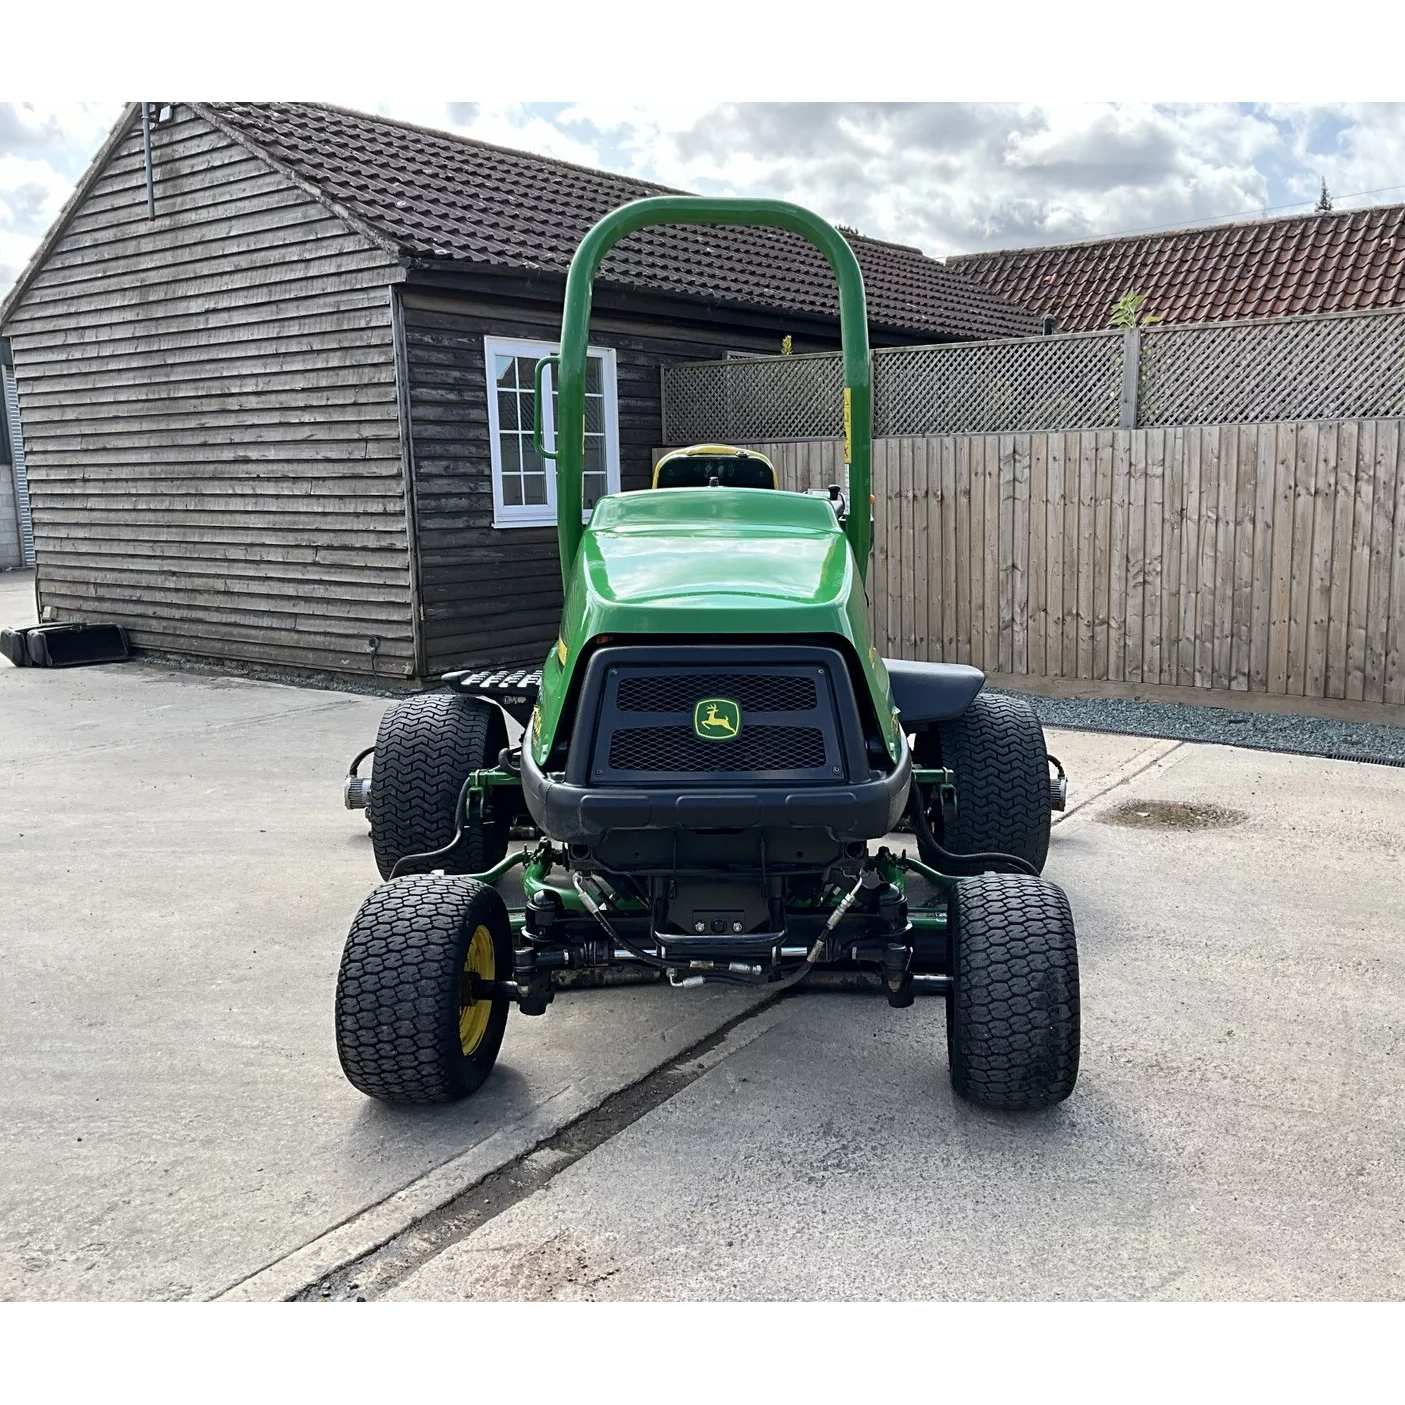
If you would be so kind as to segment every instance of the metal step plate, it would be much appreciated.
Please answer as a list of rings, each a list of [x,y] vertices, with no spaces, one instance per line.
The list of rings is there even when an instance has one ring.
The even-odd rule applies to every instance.
[[[541,669],[510,668],[510,669],[460,670],[444,674],[440,680],[452,690],[465,695],[481,697],[497,704],[524,727],[528,725],[540,691]]]

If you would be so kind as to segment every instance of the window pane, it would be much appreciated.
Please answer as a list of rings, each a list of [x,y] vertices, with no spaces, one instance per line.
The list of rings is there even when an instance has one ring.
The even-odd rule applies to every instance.
[[[520,445],[520,441],[517,435],[509,432],[500,434],[501,467],[504,476],[520,474],[522,467]]]
[[[498,406],[499,426],[501,430],[507,432],[519,429],[518,410],[519,397],[516,392],[508,390],[498,390]]]
[[[495,354],[494,359],[494,375],[497,385],[505,387],[512,387],[516,384],[514,372],[515,363],[512,357]]]
[[[591,356],[587,360],[585,386],[587,395],[602,395],[602,370],[603,358]]]
[[[603,397],[587,395],[585,402],[585,418],[586,430],[588,434],[599,434],[604,432],[604,404]]]
[[[605,474],[604,444],[603,436],[587,434],[585,446],[585,472],[591,473]]]
[[[606,495],[607,486],[604,474],[585,473],[583,480],[583,505],[588,510],[593,508],[600,498]]]
[[[521,476],[504,474],[502,480],[502,493],[504,505],[509,506],[520,506],[522,502],[522,481]]]
[[[517,361],[518,384],[520,388],[529,392],[533,391],[535,366],[538,358],[527,356],[518,356]]]
[[[544,506],[547,502],[547,481],[544,474],[539,475],[527,474],[523,480],[524,499],[527,504],[532,505]]]

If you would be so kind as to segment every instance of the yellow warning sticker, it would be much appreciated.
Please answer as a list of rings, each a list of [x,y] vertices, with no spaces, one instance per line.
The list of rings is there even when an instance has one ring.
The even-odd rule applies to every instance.
[[[845,385],[843,395],[844,462],[848,465],[852,460],[852,394],[851,387]]]

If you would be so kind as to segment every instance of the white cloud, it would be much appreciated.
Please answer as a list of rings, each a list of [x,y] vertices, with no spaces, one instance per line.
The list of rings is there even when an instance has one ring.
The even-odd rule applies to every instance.
[[[973,249],[1084,238],[1134,229],[1207,221],[1315,199],[1324,176],[1337,198],[1378,191],[1345,203],[1405,200],[1405,104],[1306,104],[728,103],[635,104],[606,99],[562,104],[349,101],[350,106],[684,189],[714,193],[767,194],[791,198],[869,234],[917,245],[938,256]],[[8,287],[121,110],[114,104],[0,104],[0,290]]]
[[[0,103],[0,297],[6,292],[29,259],[122,110],[121,104],[64,104]]]

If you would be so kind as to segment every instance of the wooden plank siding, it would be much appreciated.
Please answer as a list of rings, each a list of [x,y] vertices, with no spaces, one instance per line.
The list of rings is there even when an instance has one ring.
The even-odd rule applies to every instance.
[[[118,145],[8,318],[26,437],[40,607],[46,618],[108,620],[124,623],[139,650],[406,679],[416,673],[401,434],[392,339],[391,288],[403,274],[387,254],[186,107],[153,131],[156,219],[147,215],[141,133],[135,125]]]
[[[553,341],[559,337],[560,305],[498,302],[406,286],[402,293],[410,409],[423,634],[428,675],[468,664],[540,663],[556,637],[562,609],[555,527],[494,527],[484,336]],[[661,367],[675,362],[715,358],[725,350],[772,351],[781,332],[763,334],[613,313],[593,317],[590,344],[615,348],[616,356],[622,490],[647,488],[661,430]],[[812,471],[805,445],[788,454],[796,480]],[[813,472],[825,472],[818,458]]]
[[[1187,697],[1210,691],[1400,706],[1405,700],[1405,438],[1397,420],[1366,420],[883,440],[874,443],[877,539],[868,589],[879,647],[886,655],[969,662],[1002,676],[1179,687]],[[840,475],[838,443],[760,444],[775,460],[784,486],[815,487]],[[926,601],[908,599],[926,580]],[[907,620],[942,622],[916,631]],[[817,475],[808,466],[818,456],[826,467]]]

